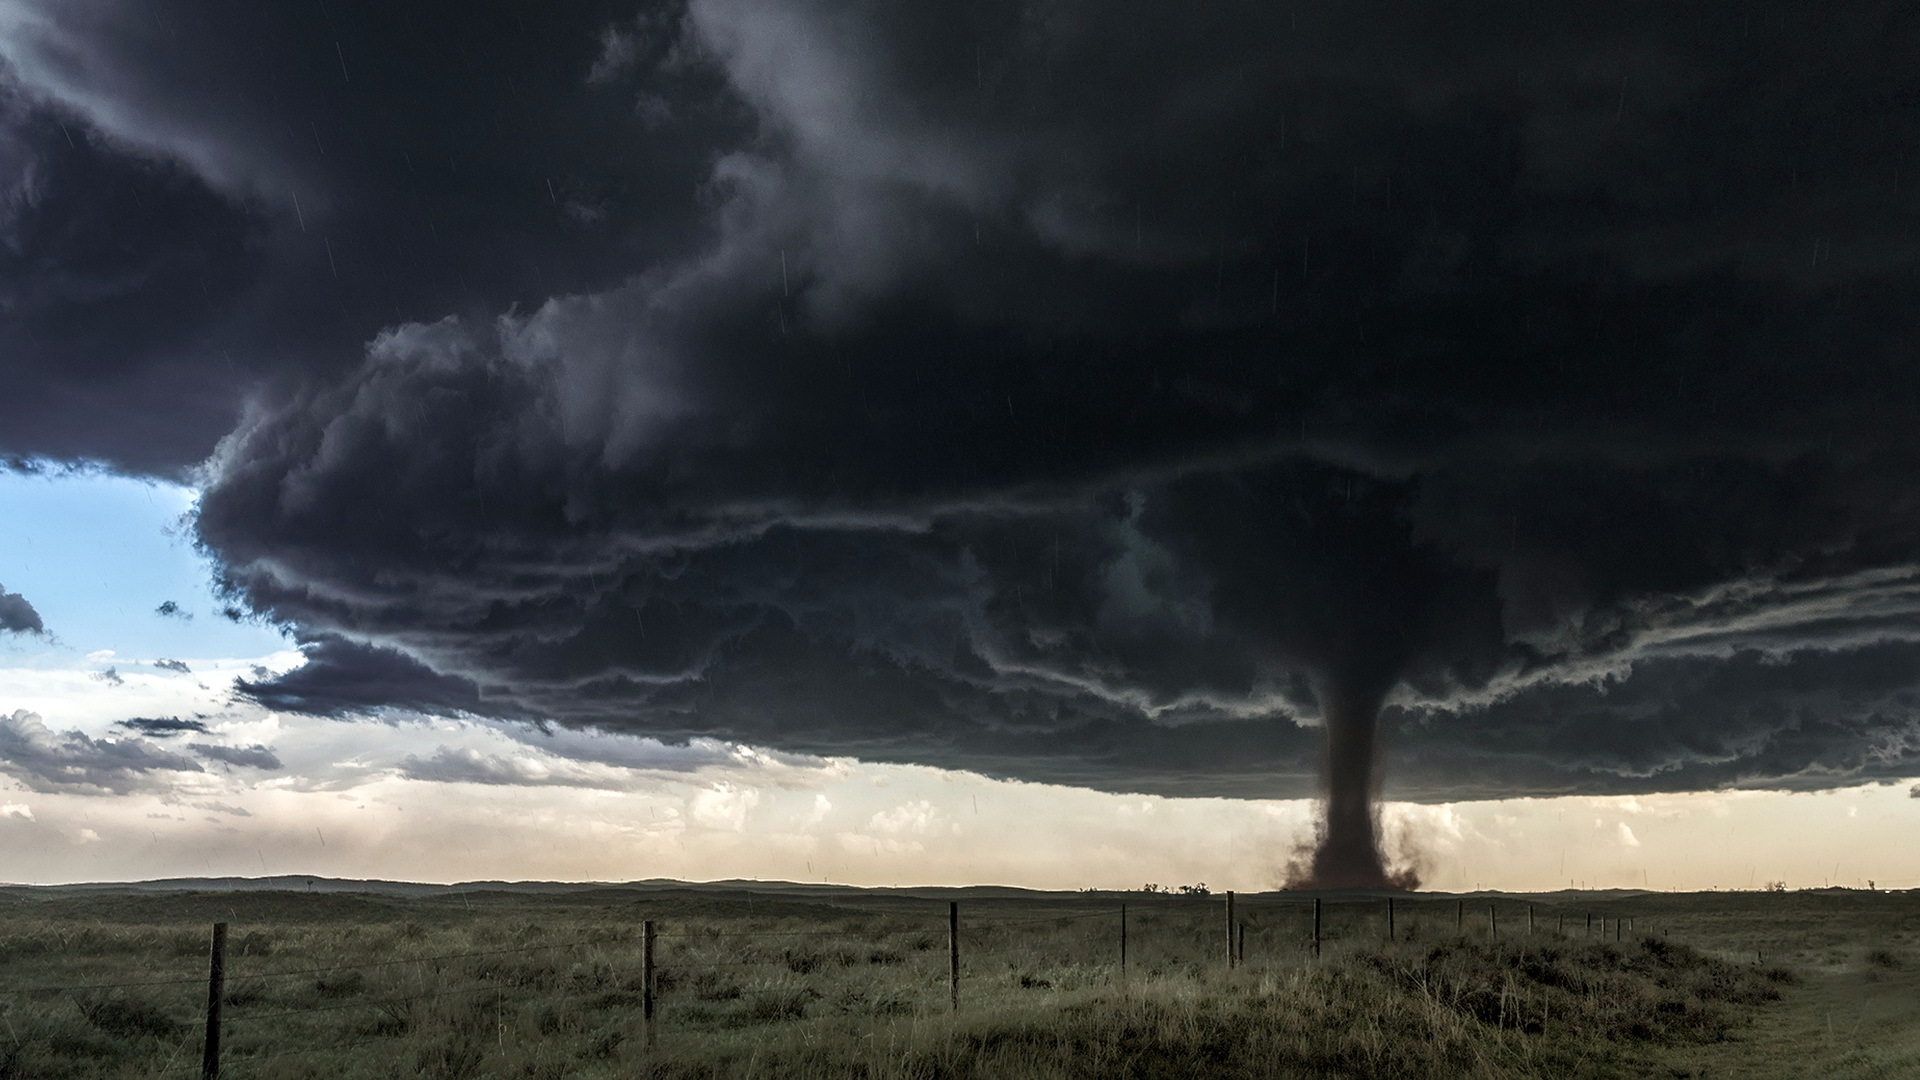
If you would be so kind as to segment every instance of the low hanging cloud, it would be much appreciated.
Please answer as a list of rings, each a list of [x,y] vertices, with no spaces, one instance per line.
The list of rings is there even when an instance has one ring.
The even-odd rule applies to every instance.
[[[431,755],[407,755],[398,766],[402,777],[419,781],[537,787],[554,786],[623,790],[655,788],[665,781],[740,774],[763,786],[806,786],[844,774],[843,764],[802,755],[781,754],[708,739],[693,739],[681,745],[590,730],[550,729],[543,732],[512,726],[490,726],[474,730],[512,739],[518,745],[494,751],[472,746],[439,745]]]
[[[0,716],[0,772],[34,791],[113,795],[166,790],[173,781],[173,774],[203,772],[200,763],[139,738],[95,739],[77,731],[57,733],[48,728],[38,714],[18,709],[9,716]]]
[[[40,615],[30,602],[21,594],[9,592],[0,586],[0,632],[16,634],[27,634],[44,635],[45,627]]]
[[[256,745],[241,747],[204,743],[191,743],[188,747],[210,759],[234,766],[277,772],[285,766],[271,748],[264,745]]]
[[[158,669],[169,671],[179,674],[191,674],[191,667],[183,662],[178,660],[161,658],[153,661],[152,666]]]
[[[308,639],[304,647],[307,663],[275,677],[264,668],[255,667],[255,680],[235,679],[236,690],[268,708],[319,715],[345,715],[392,707],[434,713],[485,712],[478,687],[470,680],[433,671],[395,648],[364,645],[333,634]]]
[[[115,722],[115,726],[125,728],[152,737],[168,738],[188,733],[206,734],[209,730],[203,721],[173,717],[148,718],[135,717]]]
[[[545,760],[523,755],[489,754],[473,748],[441,745],[429,756],[408,755],[399,765],[400,775],[411,780],[445,783],[468,783],[499,786],[534,787],[550,786],[615,789],[627,787],[631,781],[623,772],[602,767],[597,768],[573,762]]]

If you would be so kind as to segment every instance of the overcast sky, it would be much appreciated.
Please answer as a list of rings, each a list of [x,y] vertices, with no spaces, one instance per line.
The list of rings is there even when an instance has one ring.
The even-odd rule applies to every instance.
[[[1211,4],[709,0],[630,6],[0,0],[0,583],[0,838],[48,880],[195,871],[230,835],[340,807],[343,851],[255,839],[257,866],[431,876],[652,876],[595,868],[618,849],[677,874],[1038,882],[1132,871],[1141,843],[1166,853],[1167,873],[1276,879],[1311,826],[1329,727],[1363,734],[1358,785],[1383,793],[1387,853],[1435,882],[1739,884],[1737,876],[1844,877],[1772,852],[1781,828],[1828,851],[1860,843],[1855,877],[1920,878],[1890,844],[1920,811],[1920,530],[1917,336],[1920,26],[1903,6]],[[447,839],[507,816],[491,855],[455,856]],[[1721,819],[1746,825],[1749,846],[1697,863]],[[1234,855],[1211,870],[1195,852],[1224,833]]]

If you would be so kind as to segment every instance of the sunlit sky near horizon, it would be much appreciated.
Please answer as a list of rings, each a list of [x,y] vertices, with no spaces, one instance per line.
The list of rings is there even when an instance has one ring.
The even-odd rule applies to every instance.
[[[446,882],[465,880],[775,879],[868,885],[999,884],[1058,889],[1193,883],[1252,891],[1278,886],[1288,859],[1311,830],[1312,806],[1303,800],[1172,799],[995,780],[968,772],[804,756],[715,742],[676,747],[633,736],[540,729],[513,722],[401,712],[337,721],[269,711],[232,694],[233,679],[298,666],[302,657],[272,628],[222,618],[205,563],[178,526],[194,499],[191,489],[94,473],[0,474],[0,586],[31,598],[49,634],[0,636],[0,739],[45,749],[79,731],[94,748],[143,744],[180,766],[119,774],[101,789],[38,790],[0,755],[0,880],[41,884],[169,877],[304,874]],[[1755,791],[1387,805],[1384,816],[1390,852],[1413,853],[1428,888],[1542,890],[1567,887],[1685,889],[1836,885],[1920,887],[1919,804],[1906,781],[1803,794]],[[114,726],[129,717],[198,720],[207,730],[158,738]],[[156,613],[170,599],[190,618]]]

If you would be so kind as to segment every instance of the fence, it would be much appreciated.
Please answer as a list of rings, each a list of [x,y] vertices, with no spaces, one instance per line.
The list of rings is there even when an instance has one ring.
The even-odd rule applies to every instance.
[[[763,1009],[768,1022],[790,1018],[792,986],[786,980],[751,989],[717,978],[713,973],[765,968],[809,981],[825,967],[859,964],[900,972],[905,1008],[962,1008],[967,959],[977,954],[1041,971],[1050,954],[1084,978],[1125,982],[1130,977],[1176,977],[1247,968],[1250,940],[1256,963],[1294,963],[1319,958],[1327,942],[1378,943],[1449,934],[1518,939],[1547,935],[1533,904],[1509,904],[1504,924],[1497,904],[1487,904],[1483,925],[1469,926],[1466,902],[1261,897],[1249,903],[1229,891],[1220,905],[1187,898],[1127,902],[1059,915],[964,918],[959,902],[947,902],[942,936],[932,919],[881,918],[854,930],[667,929],[642,919],[637,944],[628,923],[579,939],[386,959],[372,962],[258,970],[228,954],[228,923],[213,924],[206,976],[52,986],[0,987],[0,994],[41,998],[71,996],[83,1011],[107,1007],[89,995],[159,988],[207,988],[201,1022],[150,1075],[217,1077],[234,1066],[250,1068],[293,1055],[350,1052],[406,1032],[423,1003],[490,998],[502,1012],[510,995],[538,992],[548,1004],[592,999],[597,1006],[634,1008],[642,1017],[646,1049],[657,1049],[656,1023],[662,999],[734,1000],[754,994],[789,998]],[[297,1022],[350,1011],[371,1013],[371,1027],[353,1038],[287,1047]],[[1584,931],[1569,936],[1624,941],[1633,928],[1633,919],[1584,912]],[[273,989],[297,982],[320,1001],[293,1001]],[[566,960],[566,969],[514,965],[543,954]],[[943,935],[945,964],[908,964],[910,951],[938,956]],[[237,1051],[229,1035],[271,1031]],[[1552,936],[1566,937],[1566,911],[1555,909]],[[1051,987],[1040,975],[1020,975],[1020,986]],[[698,1025],[697,1003],[680,1011],[690,1027]],[[448,985],[463,969],[468,985]],[[369,976],[385,977],[390,986],[375,986]]]

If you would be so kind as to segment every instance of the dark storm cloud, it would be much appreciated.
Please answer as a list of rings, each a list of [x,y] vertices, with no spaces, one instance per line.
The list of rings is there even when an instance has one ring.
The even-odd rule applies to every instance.
[[[208,758],[230,765],[270,771],[283,769],[283,764],[270,747],[259,745],[240,747],[203,743],[192,743],[189,748]]]
[[[270,708],[320,715],[339,716],[371,712],[390,707],[437,713],[485,711],[473,682],[437,673],[395,649],[365,646],[337,637],[321,637],[306,644],[307,664],[274,678],[263,668],[255,668],[257,681],[235,679],[237,690]]]
[[[208,729],[205,724],[197,720],[184,720],[177,717],[149,718],[137,717],[115,722],[115,726],[122,727],[153,737],[171,737],[186,733],[207,733]]]
[[[179,619],[190,622],[193,617],[191,612],[185,609],[175,601],[168,600],[163,602],[155,608],[155,614],[162,617]]]
[[[95,739],[75,730],[59,734],[48,729],[37,714],[18,709],[9,716],[0,716],[0,771],[33,791],[115,794],[164,789],[168,782],[165,772],[202,772],[199,763],[139,738]]]
[[[271,707],[341,715],[392,706],[555,720],[682,739],[703,736],[1131,790],[1280,795],[1312,790],[1330,717],[1345,785],[1363,796],[1379,764],[1369,732],[1384,702],[1392,793],[1408,797],[1834,783],[1914,769],[1916,465],[1915,137],[1900,121],[1920,88],[1920,29],[1905,9],[1303,5],[785,3],[695,0],[682,7],[421,19],[348,4],[297,15],[51,4],[5,48],[19,84],[13,136],[44,172],[181,200],[127,239],[136,282],[98,302],[139,332],[85,319],[78,299],[45,300],[67,325],[105,334],[127,402],[176,361],[227,388],[261,383],[248,411],[208,464],[198,527],[236,599],[297,629],[309,664],[240,688]],[[23,404],[81,452],[180,465],[160,438]],[[204,303],[166,326],[135,317],[190,277],[169,268],[189,255],[209,268]],[[13,228],[53,227],[104,202],[20,201]],[[42,380],[79,337],[39,328],[27,366]],[[167,437],[202,444],[221,425],[187,409]],[[29,451],[64,453],[54,436],[0,424]],[[203,414],[236,400],[179,380]],[[201,214],[191,245],[161,227]],[[82,124],[67,152],[55,119]]]
[[[184,662],[177,660],[164,658],[153,661],[153,667],[181,674],[191,674],[191,667]]]
[[[31,603],[21,594],[9,592],[0,586],[0,632],[19,634],[45,634],[45,629],[42,619]]]
[[[1463,716],[1404,713],[1390,721],[1396,781],[1425,791],[1429,798],[1470,797],[1480,790],[1469,778],[1482,773],[1500,775],[1513,793],[1536,795],[1754,787],[1812,790],[1863,780],[1891,780],[1911,775],[1920,746],[1920,643],[1910,641],[1843,650],[1800,649],[1778,654],[1746,648],[1709,664],[1698,658],[1644,658],[1628,673],[1587,684],[1548,685]]]
[[[9,390],[0,406],[0,453],[98,459],[145,471],[182,474],[227,430],[247,392],[348,369],[365,339],[390,322],[493,311],[619,280],[636,265],[687,248],[698,216],[680,207],[705,173],[712,138],[739,121],[719,112],[700,71],[669,85],[692,96],[678,115],[687,124],[633,140],[631,96],[584,80],[610,16],[596,4],[528,12],[451,3],[280,5],[174,0],[21,0],[0,13],[0,190],[0,370]]]

